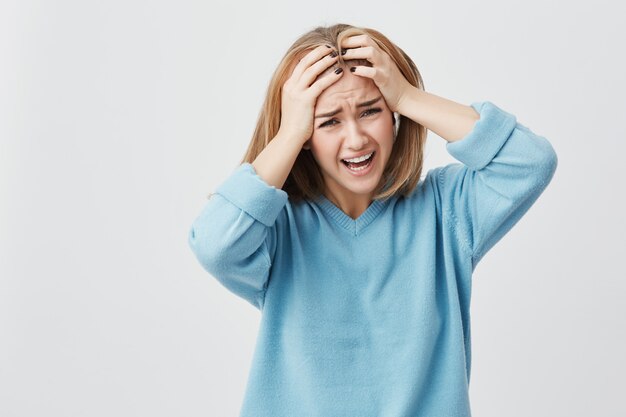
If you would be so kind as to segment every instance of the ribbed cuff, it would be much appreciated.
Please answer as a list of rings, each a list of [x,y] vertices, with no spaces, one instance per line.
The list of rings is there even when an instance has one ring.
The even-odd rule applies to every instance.
[[[480,119],[476,122],[472,130],[464,137],[457,141],[447,143],[446,148],[449,154],[465,165],[475,170],[479,170],[485,167],[495,156],[510,136],[515,128],[517,122],[515,116],[503,110],[494,104],[488,101],[475,102],[470,105],[480,114]]]
[[[252,164],[246,162],[239,166],[222,184],[218,186],[215,192],[221,195],[260,222],[269,227],[273,225],[280,212],[288,201],[288,194],[283,190],[270,185],[261,178],[256,172]]]

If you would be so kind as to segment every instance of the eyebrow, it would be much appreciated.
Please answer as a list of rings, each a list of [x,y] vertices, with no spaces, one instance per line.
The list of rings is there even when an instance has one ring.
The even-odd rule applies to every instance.
[[[357,105],[358,108],[365,107],[369,106],[379,101],[382,97],[382,96],[377,97],[377,98],[358,104]],[[339,109],[338,109],[333,111],[315,116],[316,119],[319,118],[331,117],[341,112],[343,110]]]

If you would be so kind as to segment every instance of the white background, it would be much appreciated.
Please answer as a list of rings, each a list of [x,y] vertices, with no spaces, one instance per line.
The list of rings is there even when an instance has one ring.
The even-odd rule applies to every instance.
[[[301,34],[321,24],[347,23],[379,29],[412,57],[423,75],[426,91],[466,104],[488,99],[549,140],[558,154],[558,167],[551,184],[520,222],[485,256],[474,273],[472,307],[472,377],[470,387],[473,416],[626,416],[623,375],[626,371],[625,244],[624,157],[626,137],[624,40],[626,35],[618,2],[471,1],[387,2],[348,1],[218,3],[205,1],[1,1],[0,13],[0,416],[236,416],[242,401],[261,313],[229,292],[202,269],[187,244],[188,229],[212,190],[235,169],[250,139],[271,74],[288,47]],[[445,150],[445,141],[430,131],[425,170],[455,161]]]

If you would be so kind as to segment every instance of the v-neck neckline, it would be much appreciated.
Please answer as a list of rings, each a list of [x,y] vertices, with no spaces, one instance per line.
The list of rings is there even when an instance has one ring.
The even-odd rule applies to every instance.
[[[314,199],[314,200],[337,224],[347,230],[353,235],[355,236],[359,234],[376,218],[389,202],[389,198],[385,200],[373,200],[366,210],[356,219],[354,219],[348,215],[327,198],[325,195],[321,194]]]

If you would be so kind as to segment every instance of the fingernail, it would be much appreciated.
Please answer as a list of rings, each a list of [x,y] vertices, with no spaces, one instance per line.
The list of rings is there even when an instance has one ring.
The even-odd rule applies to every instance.
[[[344,70],[340,67],[339,67],[337,68],[336,68],[334,72],[337,74],[339,74]]]
[[[355,72],[356,68],[357,67],[351,67],[350,70],[351,72]]]
[[[330,57],[334,57],[333,58],[337,56],[337,52],[336,51],[332,51],[330,54]]]

